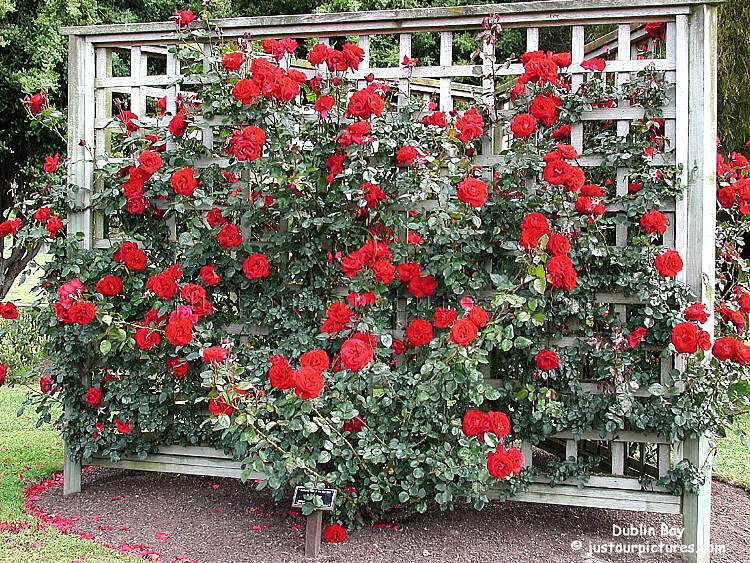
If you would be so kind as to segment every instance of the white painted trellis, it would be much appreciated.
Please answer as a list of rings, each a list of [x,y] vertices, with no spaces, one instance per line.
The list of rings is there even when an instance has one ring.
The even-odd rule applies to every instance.
[[[716,92],[716,0],[553,0],[507,4],[369,12],[223,19],[212,22],[224,38],[317,38],[324,41],[340,36],[357,36],[366,56],[356,77],[361,83],[368,74],[398,81],[399,89],[408,94],[437,95],[442,110],[452,109],[455,99],[469,99],[494,85],[488,74],[512,77],[523,72],[521,64],[457,64],[453,59],[454,32],[480,29],[483,19],[493,14],[500,26],[526,29],[526,50],[537,50],[542,27],[570,26],[573,86],[581,84],[585,70],[579,65],[585,58],[600,54],[605,43],[615,57],[608,62],[606,71],[621,85],[631,74],[650,67],[663,72],[673,85],[668,106],[664,108],[665,131],[673,150],[655,158],[653,164],[681,164],[688,195],[666,207],[671,225],[664,242],[675,247],[685,259],[686,267],[677,278],[689,285],[696,297],[711,306],[714,272]],[[109,132],[119,129],[112,116],[112,94],[129,96],[131,109],[146,128],[159,118],[145,118],[148,100],[167,96],[167,112],[174,115],[179,88],[190,89],[190,79],[180,81],[179,61],[167,48],[178,40],[173,22],[63,28],[69,39],[69,147],[71,184],[84,188],[78,193],[85,210],[70,216],[70,231],[82,233],[85,247],[108,248],[110,244],[104,217],[88,208],[97,157],[107,152]],[[683,457],[710,471],[710,449],[706,437],[673,444],[664,437],[626,432],[601,437],[597,432],[560,432],[547,444],[548,452],[557,448],[562,459],[595,449],[609,461],[610,474],[592,476],[583,488],[570,481],[551,488],[542,477],[514,500],[683,514],[686,531],[682,541],[696,550],[686,556],[691,561],[708,561],[710,478],[696,494],[673,495],[659,486],[644,491],[637,477],[645,472],[656,478],[664,476]],[[95,457],[95,465],[145,470],[239,477],[242,464],[214,448],[165,446],[145,460],[128,459],[116,463]],[[373,67],[369,55],[370,36],[381,34],[399,35],[399,60],[411,55],[411,34],[424,31],[439,33],[438,65],[410,69]],[[638,60],[633,44],[643,37],[641,24],[654,21],[666,22],[666,57]],[[583,121],[615,120],[618,135],[627,135],[632,120],[643,118],[643,109],[621,105],[617,108],[604,108],[583,112]],[[598,294],[598,301],[610,304],[621,319],[638,300],[620,294]],[[65,494],[80,492],[80,465],[66,455]],[[606,41],[585,46],[585,25],[617,25]],[[112,56],[116,51],[129,57],[130,75],[113,77]],[[492,149],[502,143],[489,138],[476,164],[490,166],[497,162]],[[574,124],[571,142],[581,154],[584,147],[583,123]],[[617,173],[617,195],[625,195],[629,186],[626,168]],[[534,462],[535,450],[526,441],[521,445],[528,466]],[[627,244],[627,223],[616,230],[616,245]],[[453,82],[458,77],[485,78],[473,87]],[[602,158],[586,155],[578,161],[581,166],[597,166]],[[164,72],[148,74],[148,61],[158,61]],[[213,131],[207,127],[203,140],[207,147],[213,146]],[[583,383],[584,391],[599,393],[596,383]],[[210,65],[210,49],[205,49],[205,65]],[[672,366],[663,362],[663,377]],[[656,459],[647,465],[646,454]],[[608,213],[623,211],[611,206]],[[634,395],[645,396],[643,388]],[[565,340],[552,343],[565,346]]]

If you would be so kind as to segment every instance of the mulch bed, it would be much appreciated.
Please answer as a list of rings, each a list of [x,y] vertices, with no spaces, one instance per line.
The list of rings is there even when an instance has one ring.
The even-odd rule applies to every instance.
[[[54,519],[59,517],[73,523],[70,531],[123,550],[168,562],[304,562],[304,518],[286,504],[275,504],[268,493],[255,491],[252,483],[244,484],[237,480],[104,469],[96,469],[83,474],[83,493],[65,498],[59,485],[50,487],[34,495],[33,507]],[[434,512],[353,532],[344,544],[323,544],[319,560],[344,562],[485,561],[508,563],[538,561],[549,563],[630,561],[637,560],[667,562],[682,560],[675,554],[648,555],[587,553],[589,544],[679,544],[679,539],[661,537],[661,527],[674,528],[682,525],[678,516],[509,502],[493,502],[480,513],[466,506],[451,513]],[[750,553],[750,493],[719,482],[713,482],[712,542],[726,547],[726,553],[713,555],[712,562],[721,563],[744,561]],[[624,528],[632,525],[639,529],[655,528],[656,536],[613,537],[613,526]],[[570,546],[576,542],[583,547],[576,551]]]

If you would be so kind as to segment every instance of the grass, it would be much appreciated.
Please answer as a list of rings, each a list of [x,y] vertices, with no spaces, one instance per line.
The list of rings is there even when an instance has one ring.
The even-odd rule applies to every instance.
[[[33,289],[42,273],[42,265],[48,262],[51,258],[51,254],[38,254],[34,260],[27,276],[17,279],[7,296],[5,301],[10,301],[18,305],[28,305],[33,303],[39,298],[38,294],[34,293]]]
[[[719,441],[719,451],[714,461],[714,472],[715,476],[731,484],[739,486],[750,491],[750,414],[745,414],[737,420],[733,431],[728,432],[727,436]],[[743,445],[738,430],[745,433],[748,437]]]
[[[24,490],[28,485],[62,469],[62,446],[59,435],[51,426],[45,425],[40,428],[35,427],[36,416],[33,410],[18,418],[16,414],[24,398],[24,389],[1,387],[0,392],[0,521],[24,521],[32,523],[32,527],[17,533],[0,531],[0,562],[23,563],[34,561],[41,563],[55,563],[72,562],[85,554],[85,562],[132,562],[143,561],[130,556],[117,555],[99,544],[61,533],[54,529],[39,530],[34,527],[35,520],[23,512]]]

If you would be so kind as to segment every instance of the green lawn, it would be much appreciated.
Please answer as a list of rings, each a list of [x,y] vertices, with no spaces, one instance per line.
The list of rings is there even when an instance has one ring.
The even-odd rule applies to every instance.
[[[731,432],[719,442],[719,450],[714,463],[714,474],[721,479],[744,488],[750,491],[750,414],[746,414],[738,419],[734,429],[745,433],[748,437],[743,444],[739,435],[735,432]]]
[[[23,513],[24,489],[31,483],[42,480],[45,476],[62,469],[62,448],[59,436],[55,430],[49,426],[35,429],[35,413],[31,410],[18,419],[16,414],[24,396],[24,390],[19,388],[11,389],[4,387],[0,389],[0,521],[24,521],[34,523],[35,519]],[[56,530],[38,531],[32,528],[16,534],[0,531],[0,562],[27,563],[31,561],[42,563],[60,563],[71,562],[84,554],[86,562],[135,562],[140,560],[134,557],[116,555],[97,543],[62,534]]]

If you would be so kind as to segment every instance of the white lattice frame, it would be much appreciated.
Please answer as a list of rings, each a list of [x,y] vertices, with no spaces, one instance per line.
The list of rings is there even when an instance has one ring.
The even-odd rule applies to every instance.
[[[382,79],[398,79],[400,89],[438,94],[441,109],[450,110],[456,97],[471,97],[465,88],[452,83],[452,78],[486,76],[488,65],[453,65],[452,35],[455,31],[479,28],[484,18],[495,13],[502,27],[526,27],[527,50],[537,50],[541,26],[572,25],[573,85],[580,85],[584,70],[578,65],[585,58],[584,25],[617,23],[617,58],[607,63],[607,72],[616,73],[618,83],[649,65],[666,72],[667,79],[675,84],[673,103],[664,109],[666,135],[672,140],[674,152],[654,157],[654,165],[675,163],[683,166],[683,180],[688,187],[687,197],[667,208],[673,226],[664,239],[684,256],[686,267],[679,277],[712,310],[714,271],[716,93],[716,1],[693,0],[554,0],[508,4],[373,12],[224,19],[214,22],[225,38],[316,37],[323,40],[341,35],[357,35],[366,55],[357,78],[362,81],[369,72]],[[141,116],[147,96],[167,96],[168,112],[175,112],[179,66],[174,56],[162,48],[177,41],[173,22],[63,28],[69,39],[69,125],[70,185],[80,186],[79,199],[85,210],[70,215],[70,233],[80,233],[85,247],[107,247],[102,226],[88,207],[93,180],[95,156],[107,151],[107,130],[112,127],[111,98],[113,92],[129,92],[133,111]],[[658,443],[658,472],[661,477],[671,468],[675,453],[710,471],[710,450],[706,436],[688,440],[677,446],[658,436],[628,433],[607,437],[611,454],[612,476],[593,477],[582,490],[571,483],[550,489],[541,479],[517,500],[674,513],[683,512],[686,530],[682,542],[697,548],[688,560],[708,562],[710,478],[697,493],[674,497],[660,489],[644,492],[633,478],[624,477],[626,444]],[[240,466],[212,448],[179,448],[166,446],[145,462],[125,460],[118,467],[232,476],[240,476]],[[411,54],[411,33],[423,31],[439,32],[439,65],[414,67],[409,78],[403,68],[374,68],[369,59],[369,39],[372,34],[400,34],[400,59]],[[631,24],[666,21],[666,58],[653,60],[633,60]],[[630,122],[643,116],[641,108],[621,107],[584,112],[583,120],[616,120],[618,134],[627,134]],[[131,77],[112,77],[111,49],[128,49],[131,57]],[[65,455],[65,493],[80,492],[80,465]],[[577,457],[579,440],[598,440],[602,436],[559,433],[556,437],[564,443],[565,457]],[[145,67],[149,52],[165,54],[167,74],[148,77]],[[632,299],[621,295],[599,294],[601,301],[611,303],[621,316]],[[495,74],[511,76],[522,73],[520,64],[496,65]],[[583,148],[583,123],[574,125],[571,142],[580,152]],[[627,193],[627,173],[620,169],[616,177],[618,196]],[[492,140],[477,164],[493,165]],[[617,246],[627,244],[627,224],[616,229]],[[596,157],[583,157],[579,164],[593,167],[601,161]],[[521,445],[529,464],[534,456],[530,443]],[[203,140],[210,147],[212,135]]]

